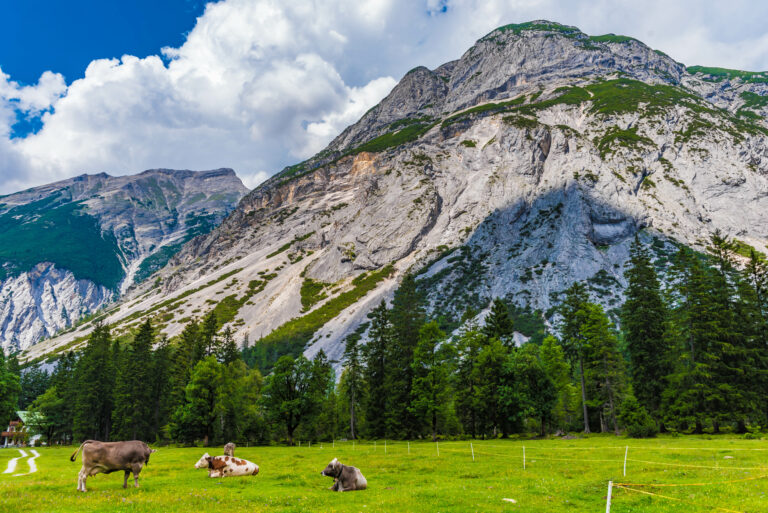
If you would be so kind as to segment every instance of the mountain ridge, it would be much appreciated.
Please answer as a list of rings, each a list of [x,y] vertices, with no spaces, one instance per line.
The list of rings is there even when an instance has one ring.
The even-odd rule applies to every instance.
[[[249,193],[216,230],[187,244],[157,276],[162,281],[157,292],[143,285],[108,320],[122,329],[149,315],[167,335],[177,335],[183,324],[169,318],[171,309],[181,320],[210,309],[225,292],[244,305],[226,322],[240,338],[264,339],[275,331],[288,333],[300,324],[312,335],[275,342],[274,355],[303,341],[308,356],[321,349],[340,361],[344,337],[357,330],[372,306],[391,296],[403,272],[417,272],[430,300],[430,311],[458,319],[467,307],[482,310],[493,297],[506,297],[520,307],[539,311],[543,322],[551,322],[561,292],[576,279],[590,283],[592,297],[614,313],[623,301],[623,270],[631,240],[637,235],[653,246],[662,272],[676,243],[698,247],[717,228],[764,252],[768,238],[764,213],[768,205],[768,134],[765,103],[748,95],[767,96],[766,84],[731,75],[718,80],[697,68],[692,75],[682,64],[636,40],[619,36],[588,36],[575,29],[545,21],[499,28],[483,37],[459,59],[430,70],[420,67],[408,72],[388,96],[311,159],[283,170]],[[375,273],[392,264],[393,274],[380,277],[374,288],[328,320],[313,311],[332,311],[341,294],[357,291],[356,278]],[[72,346],[88,329],[32,350],[30,357]],[[303,289],[308,279],[320,284],[323,298],[307,308]],[[162,308],[158,297],[185,297]],[[258,277],[259,293],[244,285]],[[227,277],[196,291],[221,276]]]

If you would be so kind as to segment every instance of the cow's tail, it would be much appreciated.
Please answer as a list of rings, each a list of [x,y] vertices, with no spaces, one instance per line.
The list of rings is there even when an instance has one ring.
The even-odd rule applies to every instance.
[[[77,456],[79,452],[80,452],[84,445],[91,443],[91,440],[85,440],[79,447],[71,456],[69,460],[73,462],[76,461]]]

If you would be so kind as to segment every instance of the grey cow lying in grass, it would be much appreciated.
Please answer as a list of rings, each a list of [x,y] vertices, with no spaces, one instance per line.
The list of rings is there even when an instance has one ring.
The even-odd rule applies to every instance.
[[[334,458],[321,473],[322,475],[334,478],[334,484],[329,489],[335,491],[347,491],[364,490],[367,486],[367,481],[358,468],[351,466],[345,465]]]

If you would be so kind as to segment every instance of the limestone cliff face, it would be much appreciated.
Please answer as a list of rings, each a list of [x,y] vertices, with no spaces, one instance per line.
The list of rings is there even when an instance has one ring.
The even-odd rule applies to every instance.
[[[162,267],[181,245],[195,235],[206,233],[215,227],[247,191],[231,169],[201,172],[165,170],[150,170],[134,176],[84,175],[0,198],[0,297],[0,346],[7,351],[23,349],[76,323],[83,316],[103,308],[135,284]]]
[[[613,311],[623,303],[623,267],[636,234],[653,245],[661,272],[675,243],[700,247],[716,228],[765,253],[768,240],[768,136],[764,97],[768,80],[724,79],[700,71],[690,72],[681,64],[633,39],[614,36],[590,37],[573,28],[542,21],[500,28],[480,40],[461,57],[434,70],[418,68],[408,73],[390,95],[310,160],[282,171],[246,196],[232,214],[212,233],[189,242],[161,273],[162,291],[141,287],[108,319],[124,327],[147,315],[183,318],[205,312],[226,293],[245,298],[248,281],[271,275],[263,289],[249,295],[229,326],[252,342],[354,288],[353,278],[392,263],[398,272],[318,328],[304,350],[310,355],[322,348],[332,359],[341,357],[344,337],[359,326],[372,306],[391,296],[403,272],[417,272],[430,298],[431,310],[457,316],[469,305],[483,309],[493,296],[503,296],[550,319],[561,292],[575,280],[586,280],[594,298]],[[302,304],[301,285],[310,279],[327,284],[325,297],[309,307]],[[55,339],[31,356],[65,345],[88,331]],[[173,320],[161,322],[168,335],[178,334],[183,323]]]

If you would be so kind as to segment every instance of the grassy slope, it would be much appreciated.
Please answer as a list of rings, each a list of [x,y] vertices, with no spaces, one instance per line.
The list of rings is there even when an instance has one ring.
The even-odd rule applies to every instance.
[[[74,448],[41,449],[37,473],[19,478],[0,473],[0,501],[3,511],[79,512],[83,511],[188,512],[192,511],[269,512],[329,511],[344,512],[370,511],[405,512],[417,509],[423,512],[514,511],[539,512],[564,511],[603,511],[607,481],[639,483],[708,483],[768,475],[765,457],[766,442],[724,438],[665,438],[653,440],[634,440],[598,436],[580,440],[473,441],[476,460],[473,464],[468,442],[441,442],[439,458],[432,443],[412,443],[410,456],[405,442],[389,443],[385,455],[382,442],[362,445],[318,443],[298,448],[273,447],[237,449],[237,455],[260,464],[260,474],[256,477],[209,479],[205,471],[192,468],[204,449],[160,448],[142,473],[140,489],[122,489],[122,472],[88,478],[89,493],[79,495],[75,490],[80,464],[67,461]],[[636,511],[682,513],[709,510],[704,506],[716,506],[738,511],[765,511],[768,506],[768,478],[707,486],[654,488],[650,491],[685,500],[691,504],[614,489],[612,513]],[[319,473],[333,456],[360,468],[369,482],[368,491],[340,494],[326,490],[333,482]],[[14,449],[0,451],[0,464],[4,470],[7,460],[19,454]],[[716,469],[642,463],[633,460],[720,467]],[[621,477],[625,444],[630,446],[627,478]],[[526,446],[527,468],[522,471],[522,444]],[[727,467],[763,467],[767,470],[731,470]],[[16,472],[27,472],[26,463],[21,460]],[[504,498],[516,499],[517,504],[505,503]],[[764,451],[740,451],[746,447]],[[700,448],[718,447],[716,451]]]

